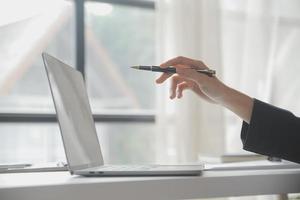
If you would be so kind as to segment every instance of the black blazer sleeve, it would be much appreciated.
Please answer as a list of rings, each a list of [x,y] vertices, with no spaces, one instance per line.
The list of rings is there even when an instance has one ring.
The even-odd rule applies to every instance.
[[[288,111],[271,105],[258,100],[254,98],[254,104],[250,124],[243,122],[241,137],[243,145],[243,149],[254,152],[260,154],[277,157],[287,160],[295,162],[300,163],[300,118],[294,115]]]

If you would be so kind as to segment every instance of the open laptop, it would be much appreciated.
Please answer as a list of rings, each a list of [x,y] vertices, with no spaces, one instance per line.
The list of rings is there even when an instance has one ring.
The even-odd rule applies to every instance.
[[[199,175],[205,166],[201,165],[142,165],[140,166],[136,165],[132,166],[128,165],[105,165],[101,151],[91,110],[82,74],[78,71],[50,55],[45,53],[42,53],[43,58],[57,115],[69,169],[70,173],[85,176],[135,176],[158,175]]]

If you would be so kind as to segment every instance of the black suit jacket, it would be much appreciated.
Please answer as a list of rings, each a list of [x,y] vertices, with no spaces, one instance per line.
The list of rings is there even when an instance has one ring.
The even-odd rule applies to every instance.
[[[295,116],[294,114],[288,111],[271,105],[258,100],[254,98],[254,105],[250,122],[250,124],[243,122],[241,134],[241,138],[243,143],[243,147],[245,150],[254,152],[260,154],[277,157],[287,160],[295,162],[300,163],[300,118]]]

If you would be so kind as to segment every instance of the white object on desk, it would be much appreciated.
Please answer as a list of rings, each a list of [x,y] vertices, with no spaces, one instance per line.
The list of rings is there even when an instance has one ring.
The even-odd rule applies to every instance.
[[[25,167],[21,167],[21,165],[17,165],[17,167],[16,167],[9,165],[8,164],[6,168],[0,168],[0,173],[21,173],[28,172],[26,173],[33,172],[43,172],[62,171],[67,171],[67,165],[63,162],[53,162],[51,163],[32,164],[26,164],[26,166]]]
[[[230,170],[259,170],[278,169],[300,169],[300,164],[295,163],[287,161],[277,162],[266,160],[262,160],[260,161],[256,161],[242,162],[236,163],[238,162],[233,163],[213,164],[206,164],[205,166],[205,170],[219,171]]]

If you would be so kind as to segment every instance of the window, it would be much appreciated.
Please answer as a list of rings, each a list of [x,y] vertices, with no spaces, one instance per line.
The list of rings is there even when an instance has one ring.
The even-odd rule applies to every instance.
[[[62,143],[57,124],[51,123],[36,123],[32,122],[30,123],[1,123],[0,130],[0,144],[1,148],[0,155],[0,163],[44,163],[60,161],[65,161],[65,157]]]
[[[153,64],[155,44],[154,40],[155,30],[154,2],[146,1],[111,1],[107,2],[97,1],[34,0],[30,0],[17,7],[22,8],[22,13],[15,5],[23,3],[19,1],[6,1],[0,9],[7,10],[14,10],[14,13],[0,12],[0,37],[1,45],[0,63],[2,72],[0,76],[0,163],[41,163],[65,161],[65,157],[59,129],[57,124],[52,100],[42,60],[41,53],[45,51],[57,57],[72,66],[76,67],[84,73],[88,91],[105,160],[109,163],[130,163],[153,162],[154,137],[152,137],[154,125],[155,95],[153,84],[154,75],[150,73],[138,73],[129,69],[129,65],[144,64]],[[81,64],[84,58],[85,64]]]
[[[4,12],[1,12],[2,23],[0,27],[1,42],[0,53],[1,72],[0,79],[0,110],[2,113],[7,112],[11,113],[20,112],[53,112],[53,104],[50,97],[50,93],[41,57],[41,52],[46,51],[59,57],[74,66],[74,49],[75,45],[74,32],[74,6],[72,2],[58,1],[43,0],[39,1],[31,0],[31,3],[23,3],[19,1],[7,1],[0,6]],[[22,11],[17,9],[16,4],[25,4],[20,6]],[[14,12],[8,13],[4,10],[13,10]],[[31,6],[32,3],[36,6]]]
[[[99,110],[107,108],[120,109],[154,109],[155,89],[153,86],[154,74],[135,71],[130,69],[129,66],[141,64],[147,65],[152,65],[155,59],[154,50],[155,19],[153,10],[139,8],[126,6],[95,2],[85,2],[86,17],[85,30],[86,52],[86,77],[89,93],[92,100],[92,106],[94,110]]]

